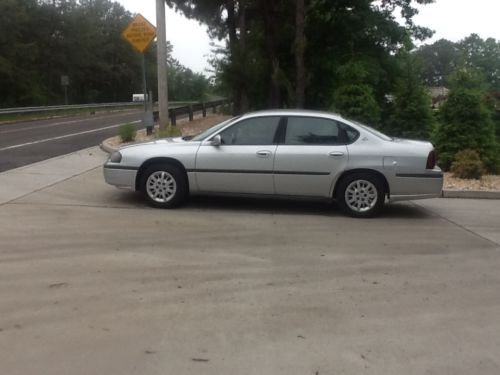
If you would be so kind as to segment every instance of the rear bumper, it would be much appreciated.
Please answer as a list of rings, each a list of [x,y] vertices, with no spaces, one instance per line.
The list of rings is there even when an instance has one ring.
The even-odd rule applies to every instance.
[[[135,190],[135,185],[137,173],[137,168],[120,166],[106,163],[103,167],[103,172],[104,178],[106,183],[113,185],[120,188],[124,188],[131,189]]]
[[[433,171],[432,173],[418,174],[397,174],[393,179],[391,188],[390,201],[414,200],[440,197],[442,195],[443,181],[443,173],[440,171]]]

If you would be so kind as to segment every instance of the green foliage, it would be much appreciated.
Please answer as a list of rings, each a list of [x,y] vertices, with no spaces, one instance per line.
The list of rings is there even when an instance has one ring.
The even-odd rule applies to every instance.
[[[476,68],[488,83],[489,88],[496,90],[500,90],[500,42],[497,42],[495,39],[491,38],[484,40],[476,34],[471,34],[471,35],[458,43],[464,61],[466,66]]]
[[[377,125],[380,120],[380,109],[374,97],[372,88],[366,83],[367,71],[361,63],[352,61],[340,67],[337,71],[339,81],[343,83],[334,92],[333,99],[333,103],[330,109],[336,110],[346,117],[350,118],[373,125]]]
[[[296,0],[268,1],[238,0],[167,0],[167,4],[174,6],[188,16],[207,24],[211,35],[224,41],[224,45],[215,47],[212,59],[216,84],[229,97],[234,99],[236,112],[256,108],[291,107],[296,103],[295,90],[305,85],[305,106],[309,108],[326,109],[332,104],[333,90],[338,89],[340,97],[352,102],[359,108],[371,119],[378,119],[378,108],[394,84],[394,56],[409,33],[420,41],[431,35],[430,30],[415,25],[412,20],[416,12],[415,4],[427,4],[433,0],[345,0],[339,1],[305,0],[305,22],[303,35],[297,35],[296,22],[300,13]],[[349,61],[361,61],[368,73],[365,81],[359,84],[346,84],[335,72]],[[305,46],[303,61],[306,74],[296,74],[301,63],[296,60]],[[399,11],[405,24],[401,25],[393,15]]]
[[[476,34],[471,34],[470,36],[456,43],[442,39],[437,41],[430,45],[425,45],[419,48],[415,54],[422,61],[422,73],[421,78],[426,85],[433,86],[446,86],[454,80],[448,78],[454,70],[461,65],[477,69],[485,79],[491,89],[500,91],[500,41],[490,38],[484,40]]]
[[[446,170],[450,168],[452,162],[459,151],[466,149],[476,150],[488,171],[494,172],[499,169],[497,147],[495,137],[495,131],[490,109],[484,92],[478,84],[474,74],[470,73],[468,69],[462,68],[453,75],[452,89],[448,98],[441,108],[441,120],[435,131],[433,139],[439,154],[439,165]]]
[[[124,142],[131,142],[135,140],[136,134],[136,129],[135,125],[131,123],[126,123],[128,124],[121,125],[119,129],[119,135],[123,143]]]
[[[478,154],[475,150],[468,149],[459,152],[456,154],[455,159],[452,164],[450,170],[455,177],[465,179],[480,179],[485,171],[484,166]]]
[[[416,66],[416,62],[407,51],[403,51],[400,57],[401,73],[396,85],[396,89],[394,93],[395,100],[391,112],[390,119],[386,124],[385,129],[388,133],[394,136],[399,137],[419,139],[429,139],[431,131],[433,130],[435,122],[433,113],[431,107],[431,99],[427,91],[421,84],[418,78],[418,70]]]
[[[461,53],[456,43],[444,39],[440,39],[432,44],[422,46],[413,54],[421,62],[421,69],[420,76],[423,83],[428,86],[446,86],[448,76],[454,71],[461,59]]]
[[[182,136],[181,130],[177,126],[169,125],[168,125],[166,129],[162,130],[158,130],[155,134],[155,138],[159,139],[163,138],[176,137]]]
[[[168,65],[167,77],[168,79],[168,96],[170,101],[204,101],[211,91],[211,86],[209,80],[202,74],[196,73],[180,64],[177,60],[171,59]]]
[[[69,76],[68,96],[70,104],[79,103],[122,102],[130,101],[133,93],[142,92],[141,57],[120,35],[132,18],[132,14],[118,3],[111,0],[1,0],[0,5],[0,87],[9,89],[0,90],[0,106],[11,107],[15,106],[64,104],[64,91],[61,85],[61,75]],[[211,89],[208,79],[189,71],[173,60],[168,60],[169,65],[174,65],[174,71],[182,71],[180,76],[191,75],[179,81],[173,80],[174,86],[179,92],[170,90],[171,97],[180,100],[195,100],[200,98]],[[145,52],[145,56],[148,90],[157,91],[156,65],[156,46],[154,42]]]

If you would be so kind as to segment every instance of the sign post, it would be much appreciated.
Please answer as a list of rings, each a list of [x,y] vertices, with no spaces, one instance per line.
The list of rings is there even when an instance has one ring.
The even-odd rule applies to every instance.
[[[67,91],[69,84],[69,76],[65,75],[62,75],[61,78],[61,85],[62,85],[64,89],[65,105],[68,105],[68,95]]]
[[[143,118],[143,124],[147,130],[147,134],[151,134],[153,127],[153,120],[152,107],[149,111],[147,103],[149,99],[147,93],[146,76],[144,52],[154,39],[156,36],[156,28],[145,18],[142,15],[138,14],[122,33],[122,37],[127,41],[141,54],[142,76],[142,86],[144,97],[144,108],[145,112]]]

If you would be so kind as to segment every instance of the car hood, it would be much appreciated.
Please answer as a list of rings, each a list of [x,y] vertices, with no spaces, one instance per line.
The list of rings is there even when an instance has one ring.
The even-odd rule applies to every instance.
[[[180,144],[184,144],[189,143],[181,137],[172,137],[170,138],[165,138],[154,140],[144,141],[120,147],[120,150],[128,149],[137,147],[141,146],[150,145],[173,144],[171,145]]]

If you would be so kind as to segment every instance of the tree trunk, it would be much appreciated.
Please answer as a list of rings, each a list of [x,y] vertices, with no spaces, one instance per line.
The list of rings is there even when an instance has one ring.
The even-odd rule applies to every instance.
[[[241,111],[241,99],[239,79],[239,73],[237,68],[238,64],[238,47],[237,45],[238,41],[237,37],[236,28],[235,1],[233,0],[226,1],[227,18],[226,23],[228,28],[229,44],[230,53],[232,65],[233,80],[232,85],[233,115],[239,114]]]
[[[270,63],[270,82],[268,102],[268,106],[271,108],[279,108],[281,105],[281,95],[279,81],[279,71],[280,67],[275,46],[275,26],[276,22],[275,17],[275,7],[274,9],[275,2],[267,0],[261,0],[260,5],[264,19],[264,23],[265,41],[267,53]]]
[[[305,90],[305,76],[304,55],[305,45],[304,22],[305,17],[304,0],[296,0],[296,24],[295,47],[296,82],[295,102],[296,108],[304,108]]]
[[[245,69],[246,67],[246,5],[244,0],[240,0],[239,9],[239,32],[240,30],[238,56],[240,69]],[[247,112],[249,109],[248,97],[247,92],[247,84],[245,75],[241,74],[239,77],[239,90],[240,112],[243,113]]]

